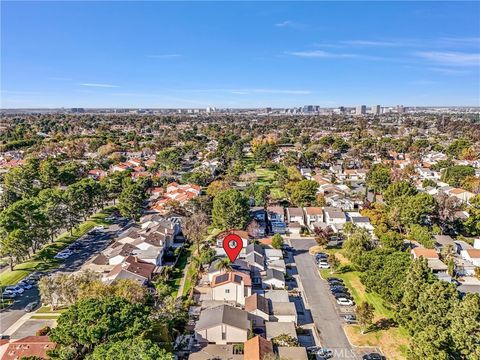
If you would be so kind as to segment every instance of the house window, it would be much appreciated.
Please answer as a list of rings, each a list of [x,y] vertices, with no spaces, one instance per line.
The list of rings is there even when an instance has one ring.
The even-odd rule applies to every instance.
[[[225,293],[228,294],[230,293],[230,290],[229,289],[225,289]]]

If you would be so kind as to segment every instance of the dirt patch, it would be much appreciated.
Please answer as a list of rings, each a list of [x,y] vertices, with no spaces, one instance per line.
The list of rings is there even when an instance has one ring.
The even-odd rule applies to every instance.
[[[318,246],[314,246],[309,249],[309,253],[312,255],[315,255],[316,253],[323,252],[325,250],[324,247],[320,246],[316,245]]]
[[[342,265],[350,264],[350,262],[344,255],[339,252],[337,252],[336,254],[335,252],[335,257],[339,260]]]
[[[408,339],[400,333],[399,328],[391,328],[387,330],[383,330],[361,334],[360,327],[356,325],[346,325],[345,330],[346,334],[350,342],[355,346],[364,346],[379,347],[387,359],[402,360],[406,360],[406,350],[408,347]]]

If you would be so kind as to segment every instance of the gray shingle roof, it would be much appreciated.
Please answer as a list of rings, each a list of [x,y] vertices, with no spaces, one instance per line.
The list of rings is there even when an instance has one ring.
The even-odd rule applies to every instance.
[[[201,312],[199,320],[196,325],[195,328],[197,331],[210,328],[219,325],[224,324],[244,330],[248,330],[250,327],[250,323],[248,319],[248,314],[246,311],[227,305],[222,305],[217,307],[206,309]]]

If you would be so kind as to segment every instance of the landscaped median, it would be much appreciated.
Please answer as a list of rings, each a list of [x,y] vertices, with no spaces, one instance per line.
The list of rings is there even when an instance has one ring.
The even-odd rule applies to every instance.
[[[53,243],[46,245],[28,261],[16,265],[13,270],[7,269],[0,274],[0,286],[3,287],[15,284],[30,274],[36,271],[47,271],[53,269],[59,265],[59,260],[55,259],[54,256],[69,245],[77,240],[96,226],[109,225],[109,223],[106,219],[115,209],[114,207],[110,207],[93,215],[86,221],[80,224],[77,228],[73,230],[73,234],[67,231],[60,235]]]
[[[351,270],[349,261],[337,250],[329,250],[325,252],[336,254],[342,264],[336,273],[331,274],[331,269],[321,269],[320,272],[322,278],[326,279],[330,277],[334,277],[342,279],[345,285],[349,290],[357,305],[364,302],[370,303],[375,308],[374,323],[370,330],[362,334],[361,329],[359,325],[345,325],[345,332],[351,344],[355,346],[368,346],[380,348],[388,359],[405,359],[409,341],[409,336],[405,329],[398,327],[389,326],[387,320],[393,318],[394,312],[384,306],[384,301],[378,294],[366,292],[365,288],[360,279],[360,272]]]

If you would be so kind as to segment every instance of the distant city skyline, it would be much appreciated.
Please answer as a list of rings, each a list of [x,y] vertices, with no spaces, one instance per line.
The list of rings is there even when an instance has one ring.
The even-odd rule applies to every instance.
[[[1,108],[57,108],[61,107],[110,108],[259,108],[264,107],[287,108],[308,104],[331,108],[342,106],[357,107],[366,104],[367,111],[373,106],[480,106],[480,4],[476,2],[313,2],[292,3],[190,2],[10,2],[1,2]]]

